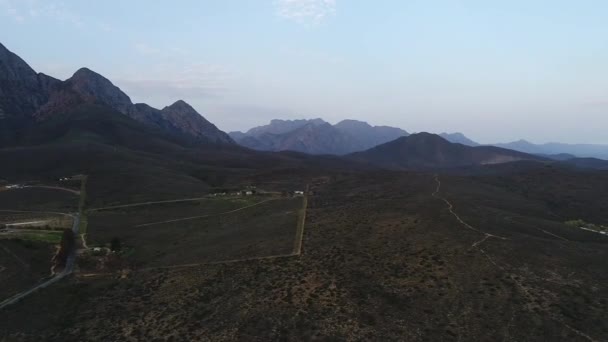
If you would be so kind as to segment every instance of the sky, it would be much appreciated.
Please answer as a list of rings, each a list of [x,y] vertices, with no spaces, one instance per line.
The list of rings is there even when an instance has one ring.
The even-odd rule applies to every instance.
[[[411,132],[461,132],[482,144],[524,139],[534,142],[608,143],[608,2],[604,0],[512,0],[508,1],[462,0],[180,0],[170,1],[0,0],[0,42],[27,61],[35,70],[65,80],[81,67],[87,67],[107,77],[135,101],[161,108],[182,98],[224,131],[246,130],[274,119],[322,118],[333,124],[344,119],[359,119],[374,125],[393,125]]]

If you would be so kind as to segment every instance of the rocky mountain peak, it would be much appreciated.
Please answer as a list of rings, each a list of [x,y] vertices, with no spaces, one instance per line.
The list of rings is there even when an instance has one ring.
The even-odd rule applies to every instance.
[[[7,49],[0,43],[0,79],[12,81],[30,82],[37,83],[37,73],[23,60],[18,56]]]
[[[181,131],[197,137],[205,137],[209,140],[215,143],[219,143],[230,144],[235,143],[229,135],[221,131],[214,125],[207,120],[190,105],[183,100],[179,100],[169,106],[164,107],[160,112],[167,121],[171,122],[174,127]]]
[[[67,81],[71,89],[88,100],[93,100],[107,105],[119,111],[124,114],[128,113],[132,103],[129,97],[105,77],[87,68],[81,68],[69,79]]]
[[[190,105],[184,101],[182,100],[178,100],[172,104],[163,108],[162,111],[174,114],[181,115],[195,115],[200,116],[200,114]]]
[[[26,117],[31,115],[47,101],[51,87],[60,82],[54,78],[41,74],[37,74],[25,61],[2,45],[0,43],[0,114],[4,117]]]
[[[372,126],[366,122],[357,120],[347,119],[339,122],[334,126],[338,128],[342,128],[347,129],[345,128],[354,129],[364,129],[371,128]]]

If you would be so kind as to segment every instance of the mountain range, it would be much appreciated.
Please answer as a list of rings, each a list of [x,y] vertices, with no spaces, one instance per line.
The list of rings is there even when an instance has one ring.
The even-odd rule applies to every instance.
[[[350,153],[363,151],[410,134],[403,129],[387,126],[372,126],[365,122],[353,120],[344,120],[332,126],[318,117],[317,119],[285,120],[274,119],[267,125],[252,128],[246,132],[230,132],[230,136],[239,144],[252,149],[266,151],[277,151],[290,150],[313,154],[329,154],[342,155]],[[505,143],[481,144],[469,138],[460,132],[450,133],[439,133],[439,136],[450,142],[473,147],[478,146],[494,146],[526,153],[533,154],[555,160],[565,160],[575,158],[587,158],[608,159],[608,145],[592,144],[572,144],[556,143],[534,144],[525,140],[521,140]]]
[[[438,135],[429,133],[419,133],[399,138],[388,143],[380,145],[365,151],[351,154],[346,157],[353,160],[369,163],[391,169],[418,169],[451,168],[465,167],[475,165],[487,165],[529,160],[534,161],[546,161],[545,158],[507,149],[491,146],[469,146],[458,143],[452,143]]]
[[[374,167],[401,169],[455,168],[474,165],[484,165],[526,160],[533,161],[545,161],[549,158],[564,160],[573,158],[566,154],[537,156],[536,150],[516,151],[530,148],[531,144],[513,144],[512,149],[480,145],[460,133],[444,133],[437,135],[426,133],[411,134],[399,128],[384,126],[373,126],[363,121],[345,120],[333,125],[319,118],[310,120],[273,120],[267,125],[253,128],[245,132],[234,132],[227,134],[208,121],[182,99],[159,110],[143,103],[135,103],[108,79],[86,68],[79,69],[69,79],[62,81],[35,71],[21,58],[0,45],[0,160],[7,162],[21,161],[23,174],[51,169],[56,173],[81,172],[93,173],[111,166],[136,170],[140,174],[162,171],[155,175],[155,183],[171,174],[186,177],[180,181],[188,184],[188,177],[221,179],[229,172],[269,167],[332,167],[352,169]],[[583,167],[606,168],[606,163],[593,159],[585,159],[571,164]],[[207,171],[200,173],[201,164],[205,166]],[[338,155],[342,158],[328,156],[322,157],[318,155]]]
[[[256,127],[244,132],[231,132],[230,136],[241,145],[255,150],[272,151],[280,151],[289,150],[312,154],[328,154],[343,155],[357,151],[361,151],[393,140],[399,137],[409,135],[406,131],[398,128],[383,126],[372,126],[365,122],[353,120],[345,120],[333,125],[328,123],[321,119],[313,119],[309,120],[273,120],[267,125]]]
[[[0,117],[5,123],[1,131],[3,144],[16,143],[23,128],[34,122],[41,122],[59,113],[65,112],[79,105],[88,104],[101,104],[138,121],[149,127],[158,129],[172,135],[182,135],[198,141],[225,144],[234,144],[233,140],[225,133],[221,131],[198,113],[188,104],[180,100],[160,110],[143,103],[134,104],[126,94],[104,77],[86,68],[81,68],[65,81],[61,81],[41,73],[37,73],[23,60],[0,44]]]

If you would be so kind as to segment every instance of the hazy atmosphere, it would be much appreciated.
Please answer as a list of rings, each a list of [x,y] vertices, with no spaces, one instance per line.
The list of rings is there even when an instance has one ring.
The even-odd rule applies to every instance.
[[[81,1],[0,0],[0,341],[411,341],[523,341],[608,342],[608,114],[608,1],[354,0]]]
[[[83,65],[106,76],[138,102],[145,102],[161,108],[183,98],[223,131],[242,130],[265,123],[274,118],[288,119],[321,117],[332,123],[348,118],[367,121],[372,124],[398,126],[408,131],[461,132],[482,143],[527,139],[534,142],[607,143],[608,110],[608,4],[604,1],[511,1],[505,2],[465,1],[256,0],[184,1],[170,3],[143,1],[118,1],[88,2],[78,1],[0,0],[0,41],[27,60],[34,69],[64,80]]]

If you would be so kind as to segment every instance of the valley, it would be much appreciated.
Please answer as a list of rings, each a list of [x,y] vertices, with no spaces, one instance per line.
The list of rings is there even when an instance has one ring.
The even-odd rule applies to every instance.
[[[348,119],[331,124],[321,119],[271,120],[269,124],[226,134],[183,100],[173,99],[161,109],[135,102],[109,79],[87,68],[79,68],[63,81],[33,70],[24,60],[0,44],[0,315],[0,341],[548,341],[608,341],[608,234],[608,161],[600,159],[608,149],[602,144],[534,144],[524,141],[495,146],[479,144],[460,133],[409,133],[403,129]],[[177,94],[210,90],[182,86],[196,70],[189,69],[154,102],[159,103]],[[226,79],[222,69],[196,63],[204,75]],[[227,121],[253,122],[247,113]],[[153,80],[140,80],[140,85],[164,86]],[[328,102],[349,102],[354,99],[341,96]],[[221,101],[220,97],[204,96],[204,101]]]
[[[414,341],[549,338],[555,340],[600,341],[608,330],[602,319],[608,298],[605,282],[608,237],[567,227],[555,212],[563,209],[557,204],[539,199],[548,194],[538,190],[533,199],[506,187],[511,176],[501,176],[498,185],[492,184],[495,178],[405,172],[321,173],[312,178],[300,255],[273,258],[293,253],[297,215],[302,199],[245,197],[190,199],[185,201],[88,210],[88,247],[110,246],[112,237],[120,237],[122,252],[112,253],[118,258],[106,261],[105,269],[97,270],[88,258],[81,255],[75,275],[41,291],[0,312],[2,328],[11,338],[56,340],[99,339],[146,339],[161,335],[175,338],[220,340],[253,339],[272,327],[270,339],[313,339],[328,335],[338,339],[380,338],[385,339],[406,338]],[[587,185],[606,181],[604,173],[593,173],[573,187],[556,170],[550,184],[561,184],[570,191],[586,191],[586,197],[578,197],[582,205],[596,208],[595,195],[603,191]],[[22,325],[19,316],[31,315],[31,306],[46,308],[35,313],[35,325]],[[204,217],[137,228],[136,226],[193,216]],[[276,221],[288,211],[294,214],[283,225]],[[283,183],[280,172],[266,182]],[[527,170],[515,176],[522,178],[535,177]],[[253,205],[260,204],[231,214],[217,215]]]

